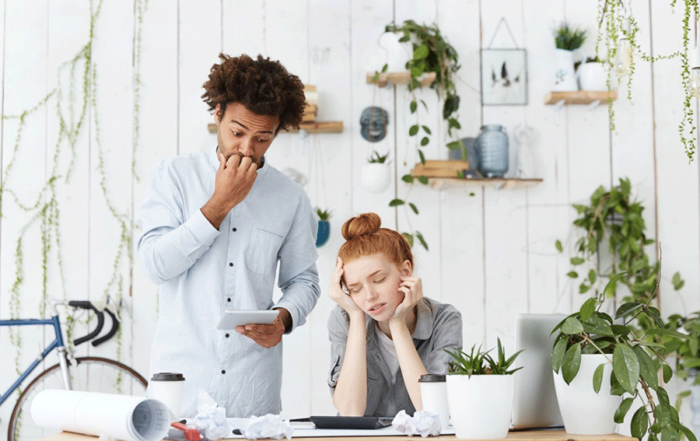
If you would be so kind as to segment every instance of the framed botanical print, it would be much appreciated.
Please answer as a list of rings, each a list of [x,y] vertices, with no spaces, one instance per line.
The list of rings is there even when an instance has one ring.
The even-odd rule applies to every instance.
[[[481,54],[481,95],[482,105],[526,105],[528,101],[527,58],[526,49],[482,49]]]

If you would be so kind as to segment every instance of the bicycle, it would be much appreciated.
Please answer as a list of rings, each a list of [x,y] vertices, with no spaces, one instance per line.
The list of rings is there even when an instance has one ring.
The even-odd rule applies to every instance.
[[[50,434],[34,424],[30,416],[22,419],[24,414],[30,414],[31,404],[36,394],[46,389],[61,389],[112,393],[145,396],[146,392],[147,382],[138,372],[118,361],[100,357],[73,357],[71,351],[64,344],[58,311],[58,307],[67,304],[64,302],[52,302],[53,314],[50,319],[22,319],[0,320],[0,326],[12,327],[17,326],[52,326],[56,337],[29,366],[0,398],[0,406],[12,395],[45,358],[48,354],[57,348],[59,362],[40,373],[32,380],[20,395],[11,414],[8,427],[8,441],[36,440]],[[92,345],[97,346],[108,340],[116,334],[119,324],[117,317],[109,310],[105,309],[112,321],[112,328],[102,337],[95,339],[101,331],[105,321],[103,312],[98,310],[90,301],[68,301],[67,305],[76,309],[84,309],[96,313],[98,322],[96,328],[86,335],[74,340],[75,346],[93,339]]]

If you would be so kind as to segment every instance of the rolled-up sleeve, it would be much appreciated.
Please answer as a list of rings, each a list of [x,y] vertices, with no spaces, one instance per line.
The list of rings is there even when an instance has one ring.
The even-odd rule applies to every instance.
[[[428,372],[436,374],[446,374],[451,357],[444,349],[452,350],[455,348],[462,349],[462,320],[461,313],[451,305],[447,307],[436,317],[431,338],[433,343],[428,364],[425,366]]]
[[[278,285],[282,291],[283,295],[275,307],[282,307],[289,311],[292,319],[292,327],[288,332],[305,323],[306,317],[314,307],[320,295],[320,290],[318,272],[316,265],[318,254],[315,246],[318,223],[309,201],[305,199],[298,209],[291,228],[282,245],[279,252],[280,269]]]
[[[219,233],[198,209],[191,213],[184,213],[181,194],[176,187],[166,176],[166,160],[154,169],[142,204],[137,208],[136,217],[142,231],[137,247],[140,268],[151,281],[157,284],[162,284],[188,270],[209,249]]]
[[[327,383],[330,389],[331,395],[333,395],[340,373],[346,349],[348,336],[349,322],[346,313],[337,305],[332,311],[329,317],[328,324],[329,339],[331,344],[331,353],[330,366]]]

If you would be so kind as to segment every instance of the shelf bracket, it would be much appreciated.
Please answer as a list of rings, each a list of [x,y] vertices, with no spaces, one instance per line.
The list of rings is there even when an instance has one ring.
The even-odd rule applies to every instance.
[[[565,99],[562,99],[553,105],[553,107],[556,113],[556,125],[558,126],[560,125],[561,117],[561,113],[562,113],[565,102],[566,102]]]
[[[596,100],[587,105],[588,106],[588,110],[592,113],[600,104],[601,103],[600,100]]]

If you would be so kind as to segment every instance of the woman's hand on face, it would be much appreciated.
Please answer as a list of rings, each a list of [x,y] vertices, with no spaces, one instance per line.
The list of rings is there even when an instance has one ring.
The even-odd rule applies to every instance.
[[[391,319],[392,320],[404,320],[407,315],[412,311],[413,307],[419,303],[423,299],[422,280],[418,277],[401,276],[400,278],[401,282],[399,286],[398,290],[404,293],[404,299],[401,304],[398,305]]]
[[[351,297],[343,289],[341,285],[342,278],[344,271],[342,259],[338,256],[336,266],[331,279],[331,285],[329,291],[329,297],[339,305],[350,315],[361,313],[364,315],[364,313],[357,305]]]

